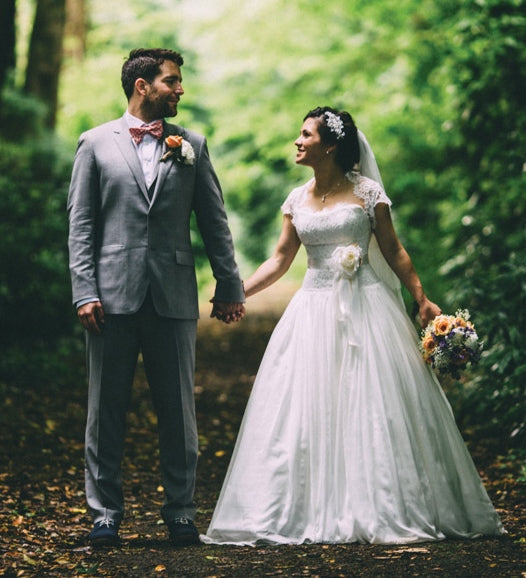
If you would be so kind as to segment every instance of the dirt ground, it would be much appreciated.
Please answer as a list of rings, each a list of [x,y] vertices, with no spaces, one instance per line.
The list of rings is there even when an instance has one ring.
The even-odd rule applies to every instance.
[[[526,578],[526,488],[514,481],[514,464],[502,459],[502,449],[495,440],[483,440],[467,434],[466,440],[492,499],[509,534],[501,538],[419,544],[410,546],[324,545],[265,547],[224,547],[204,545],[177,549],[169,545],[159,512],[163,497],[159,482],[156,428],[147,386],[140,367],[135,385],[123,471],[127,512],[121,528],[123,547],[96,551],[87,545],[86,537],[91,525],[85,506],[83,490],[83,435],[86,391],[83,383],[72,383],[70,387],[45,391],[29,387],[8,387],[0,420],[0,535],[1,575],[9,577],[23,576],[186,577],[257,577],[262,576],[383,577],[443,576],[448,577],[507,577]],[[200,457],[196,498],[199,509],[196,523],[201,532],[206,531],[231,453],[244,408],[263,349],[276,320],[275,312],[256,308],[241,324],[228,327],[204,318],[200,324],[197,363],[196,398],[200,436]]]

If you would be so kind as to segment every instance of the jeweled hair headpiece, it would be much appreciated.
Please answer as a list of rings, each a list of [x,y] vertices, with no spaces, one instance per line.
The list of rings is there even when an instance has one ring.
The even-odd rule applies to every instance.
[[[324,113],[326,123],[330,131],[336,135],[337,140],[341,140],[345,137],[344,124],[342,120],[339,116],[334,113],[328,111]]]

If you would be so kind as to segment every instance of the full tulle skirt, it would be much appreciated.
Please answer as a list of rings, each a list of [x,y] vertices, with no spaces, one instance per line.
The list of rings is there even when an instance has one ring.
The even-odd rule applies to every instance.
[[[342,316],[332,289],[300,289],[291,301],[271,337],[251,393],[232,458],[213,517],[203,542],[253,545],[259,542],[281,544],[358,542],[363,543],[394,544],[503,534],[503,529],[457,427],[449,403],[432,371],[423,361],[418,348],[416,330],[390,290],[380,282],[360,289],[350,315]]]

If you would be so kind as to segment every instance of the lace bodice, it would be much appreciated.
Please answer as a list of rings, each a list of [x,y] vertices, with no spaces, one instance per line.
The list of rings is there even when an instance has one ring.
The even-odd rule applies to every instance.
[[[381,186],[374,181],[358,175],[355,182],[354,194],[365,202],[363,207],[355,203],[341,202],[321,210],[315,210],[306,205],[307,193],[310,182],[292,191],[282,207],[283,213],[291,216],[298,235],[306,249],[308,258],[308,270],[303,284],[304,288],[322,288],[332,286],[336,271],[332,257],[334,250],[338,247],[356,244],[361,248],[362,264],[357,274],[362,282],[373,282],[377,280],[373,271],[368,265],[368,250],[372,232],[375,226],[374,207],[380,202],[392,205]]]

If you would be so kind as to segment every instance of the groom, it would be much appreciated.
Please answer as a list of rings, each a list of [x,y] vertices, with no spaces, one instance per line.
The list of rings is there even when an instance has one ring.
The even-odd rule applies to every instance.
[[[196,510],[193,498],[198,446],[193,391],[198,302],[195,267],[191,244],[190,219],[193,210],[217,284],[211,316],[229,323],[244,316],[244,297],[219,184],[210,160],[205,138],[180,126],[165,123],[163,119],[177,115],[177,107],[183,92],[181,70],[183,59],[178,52],[162,49],[133,49],[122,68],[122,85],[129,104],[124,116],[81,134],[73,167],[68,201],[70,266],[74,303],[86,334],[89,390],[85,448],[86,496],[94,524],[88,540],[95,546],[119,544],[118,530],[124,513],[121,472],[126,416],[137,358],[141,352],[158,420],[161,473],[166,497],[161,512],[172,542],[178,545],[199,543],[199,534],[193,522]]]

